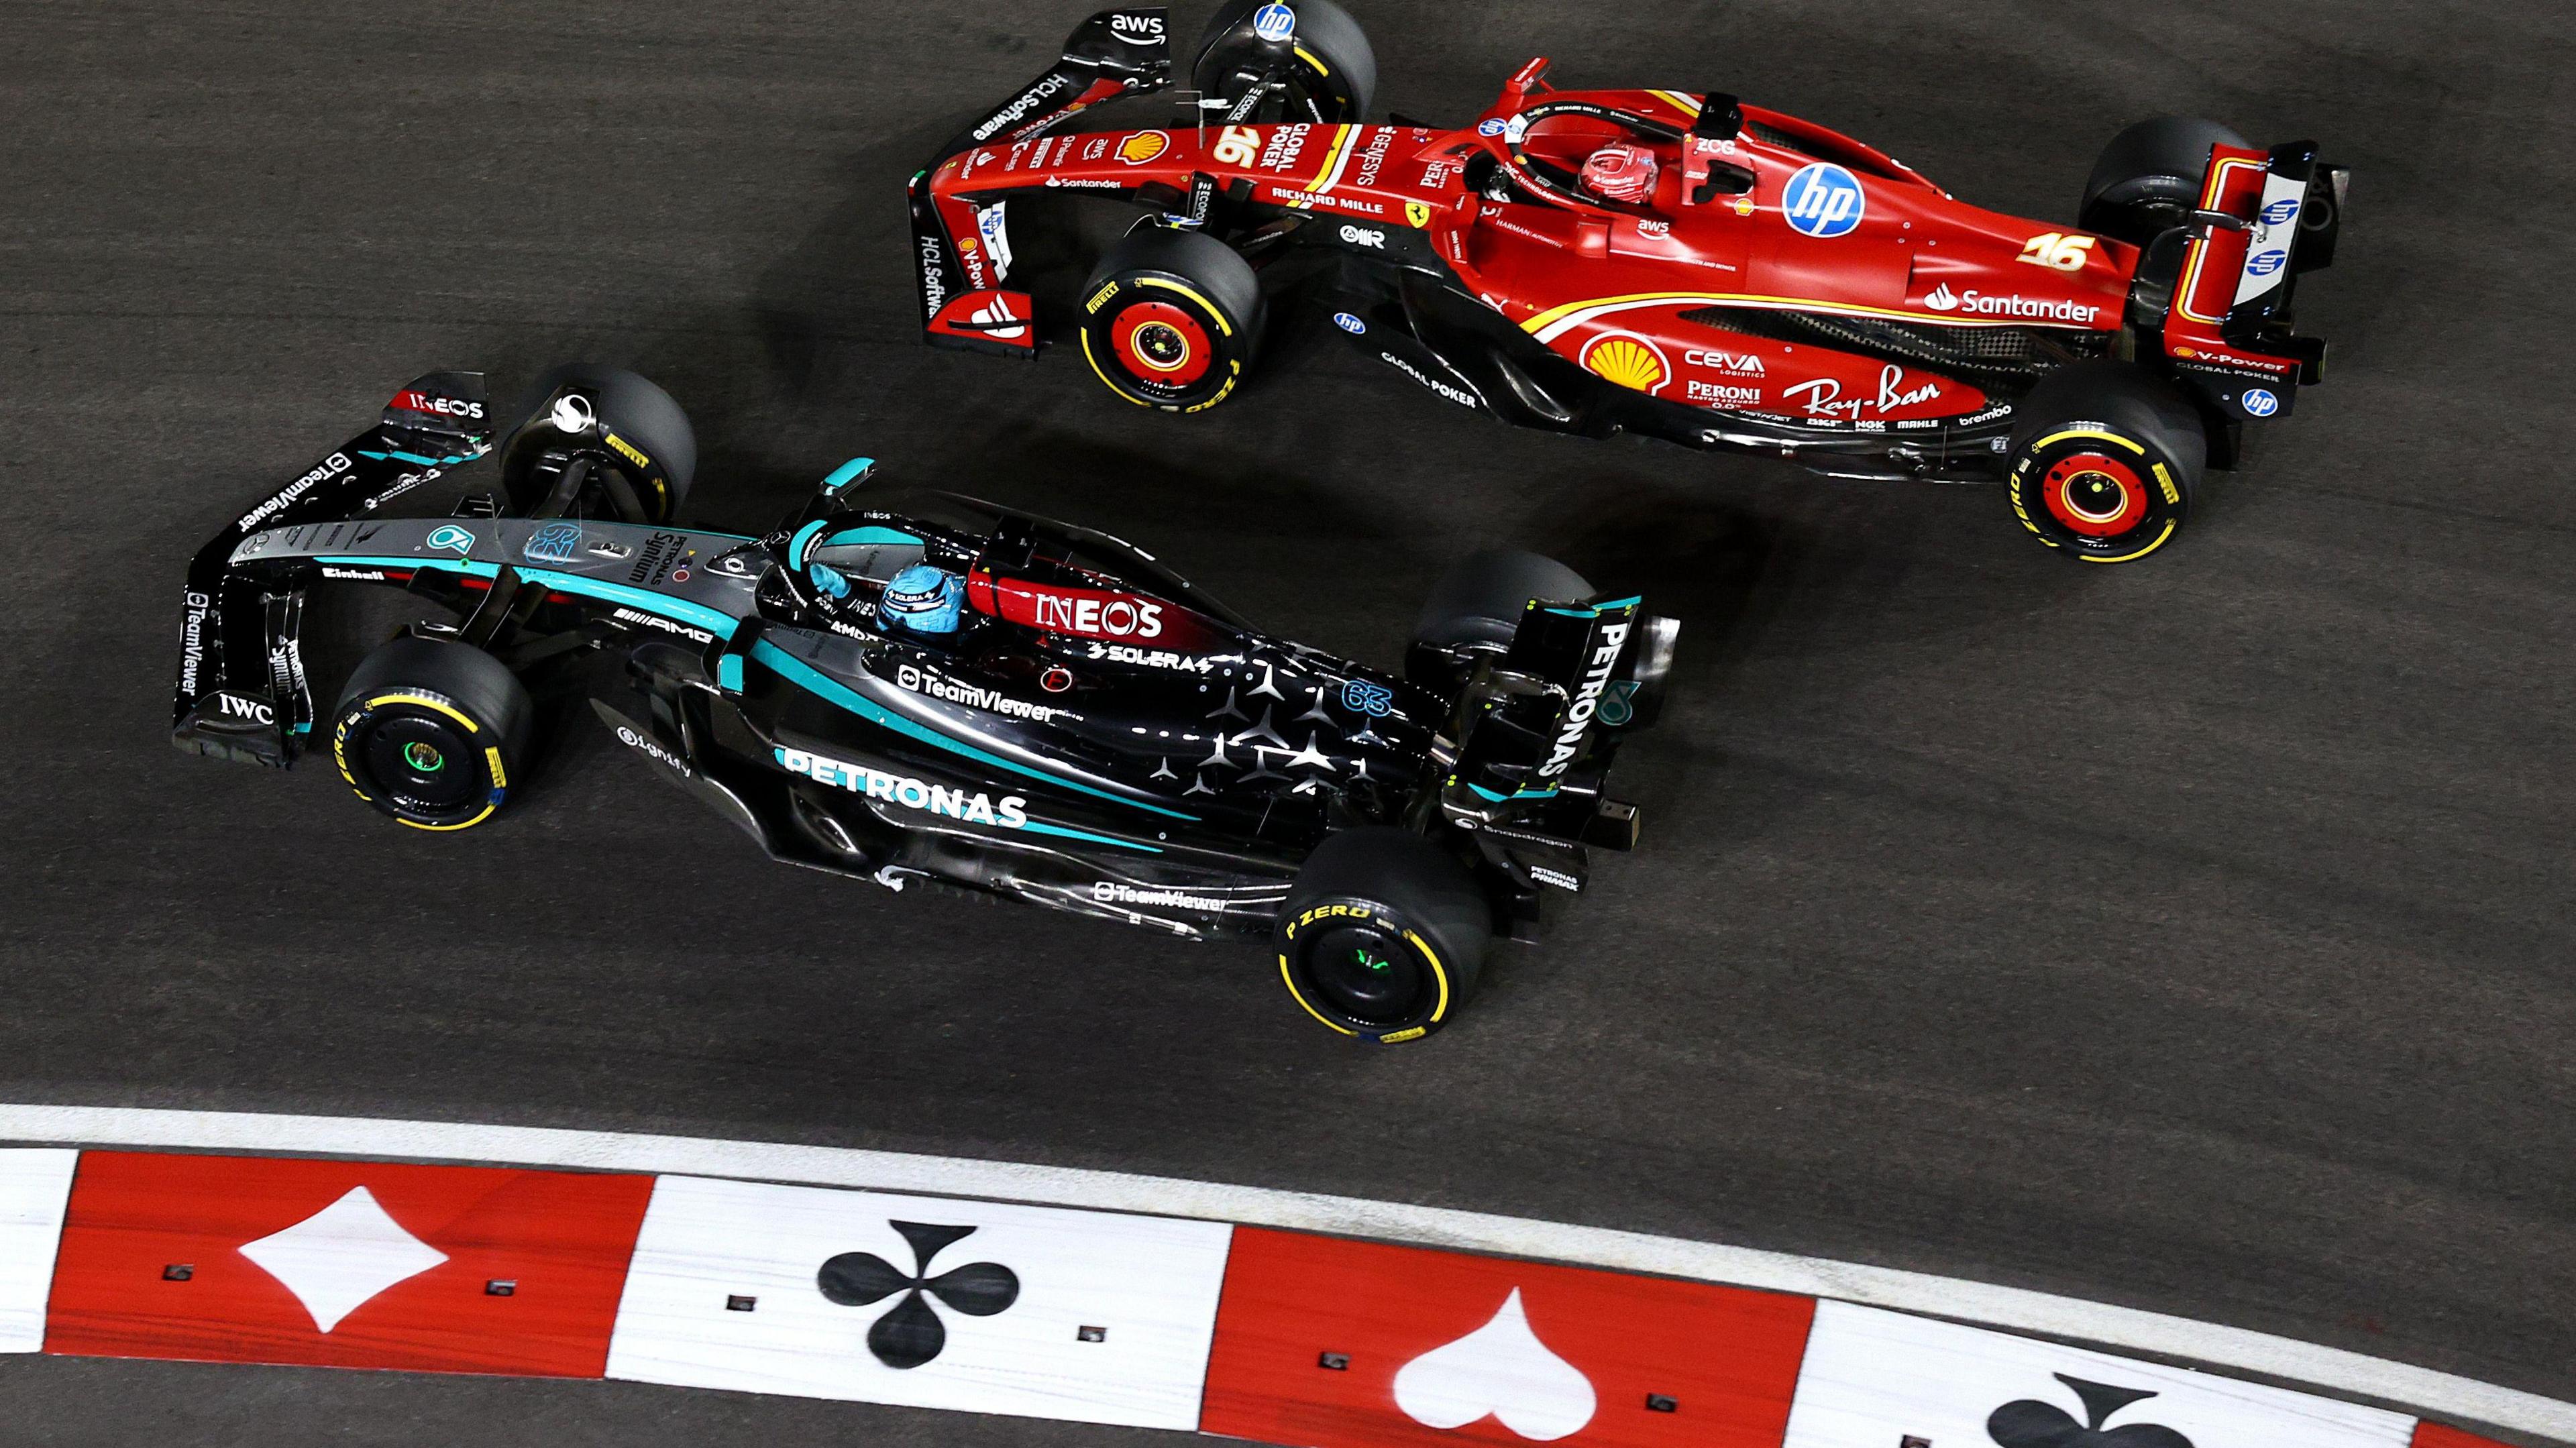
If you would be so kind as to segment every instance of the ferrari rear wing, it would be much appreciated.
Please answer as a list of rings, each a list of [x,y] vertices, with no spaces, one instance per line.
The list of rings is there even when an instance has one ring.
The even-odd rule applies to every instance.
[[[1155,7],[1101,11],[1075,28],[1057,62],[949,140],[907,186],[914,256],[925,333],[945,343],[1033,357],[1036,339],[1025,309],[991,297],[943,319],[942,310],[983,290],[986,258],[974,255],[980,239],[973,234],[954,234],[942,218],[929,186],[933,172],[956,155],[985,145],[1017,145],[1038,137],[1087,108],[1122,95],[1148,93],[1168,86],[1171,61],[1167,11]]]
[[[2318,162],[2314,141],[2295,141],[2260,151],[2221,144],[2213,147],[2180,280],[2166,324],[2166,354],[2236,417],[2258,420],[2290,412],[2296,387],[2321,381],[2326,342],[2295,331],[2292,303],[2297,275],[2332,263],[2349,182],[2348,170]]]
[[[492,446],[493,429],[482,374],[442,372],[425,375],[394,395],[379,421],[225,526],[191,560],[184,585],[180,669],[174,693],[173,743],[184,751],[279,767],[290,763],[313,724],[313,712],[297,642],[303,596],[297,592],[271,592],[255,570],[237,568],[233,561],[245,539],[264,531],[301,524],[360,519],[453,466],[482,457]]]

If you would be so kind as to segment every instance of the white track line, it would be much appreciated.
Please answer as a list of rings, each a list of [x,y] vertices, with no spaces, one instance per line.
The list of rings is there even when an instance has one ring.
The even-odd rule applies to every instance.
[[[320,1116],[0,1104],[0,1141],[370,1156],[742,1178],[968,1197],[1207,1219],[1589,1265],[1838,1299],[2219,1366],[2396,1405],[2445,1421],[2507,1429],[2576,1443],[2576,1404],[2384,1359],[2170,1315],[1934,1275],[1653,1235],[1363,1199],[1128,1174],[843,1148],[542,1128]]]

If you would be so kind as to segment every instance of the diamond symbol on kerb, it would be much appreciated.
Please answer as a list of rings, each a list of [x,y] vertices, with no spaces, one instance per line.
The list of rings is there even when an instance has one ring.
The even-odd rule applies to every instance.
[[[354,1311],[389,1288],[447,1261],[448,1256],[418,1239],[394,1220],[364,1186],[357,1186],[318,1213],[293,1226],[240,1247],[238,1251],[286,1286],[310,1313],[318,1330],[326,1335]]]

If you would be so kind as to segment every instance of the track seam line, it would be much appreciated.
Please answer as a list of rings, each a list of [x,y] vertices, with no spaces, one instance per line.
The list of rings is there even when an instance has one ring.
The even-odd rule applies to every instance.
[[[1912,1271],[1620,1230],[1349,1197],[1125,1173],[846,1148],[650,1134],[353,1117],[0,1103],[0,1141],[58,1145],[165,1147],[403,1158],[762,1180],[975,1198],[1218,1221],[1571,1263],[1827,1298],[2218,1366],[2404,1407],[2448,1422],[2502,1428],[2576,1443],[2576,1404],[2342,1349],[2156,1312]]]

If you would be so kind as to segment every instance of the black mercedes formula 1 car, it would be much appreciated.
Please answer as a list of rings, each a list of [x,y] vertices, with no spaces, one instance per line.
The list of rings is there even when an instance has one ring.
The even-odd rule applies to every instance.
[[[1420,1038],[1446,1024],[1467,997],[1496,934],[1531,939],[1545,890],[1582,890],[1592,847],[1630,848],[1639,813],[1603,787],[1617,744],[1656,717],[1678,626],[1538,555],[1493,551],[1468,558],[1434,587],[1401,671],[1380,670],[1265,635],[1130,543],[944,493],[882,508],[856,501],[874,465],[853,459],[780,527],[758,537],[674,525],[696,464],[694,432],[669,395],[632,373],[579,365],[554,370],[501,442],[479,373],[431,373],[396,394],[378,423],[224,527],[188,569],[174,739],[181,749],[283,768],[320,734],[358,797],[405,825],[459,831],[493,819],[529,770],[539,690],[580,687],[615,737],[786,861],[883,883],[940,882],[1200,937],[1268,933],[1296,1001],[1336,1032],[1385,1043]],[[411,625],[364,657],[328,712],[315,709],[298,640],[308,589],[337,580],[405,588],[461,621]],[[385,503],[497,450],[498,482],[443,517],[387,517]]]

